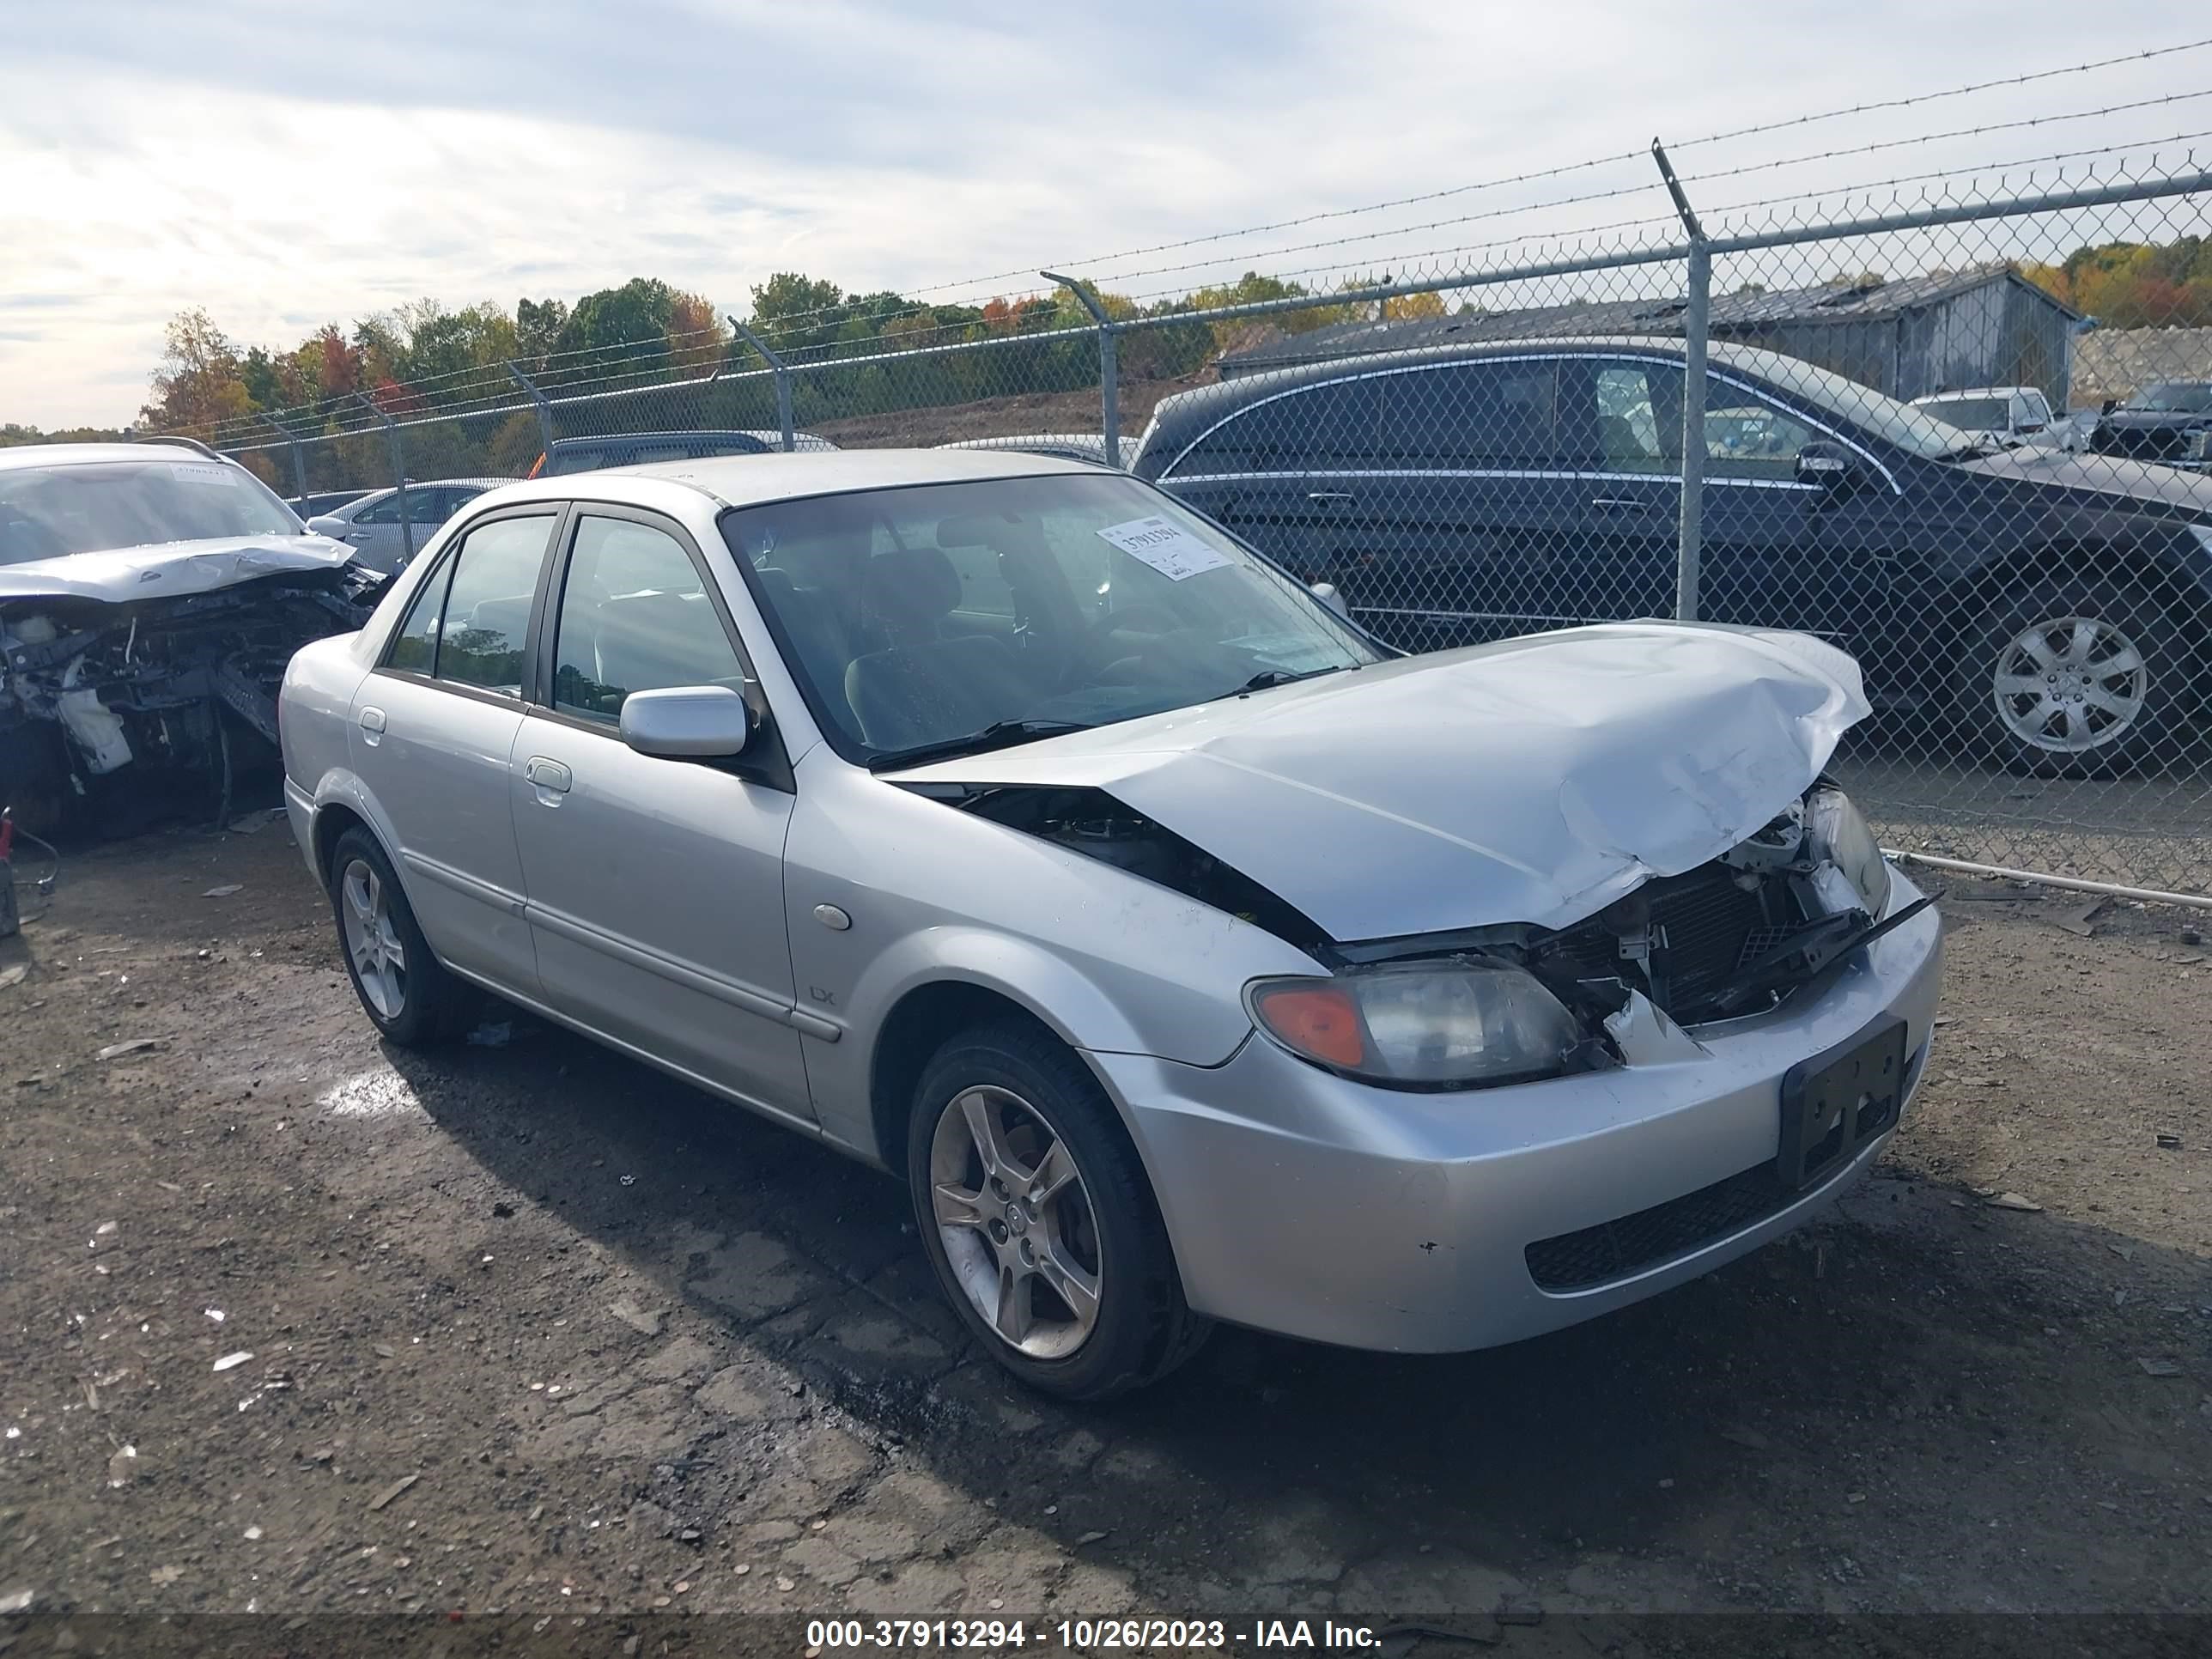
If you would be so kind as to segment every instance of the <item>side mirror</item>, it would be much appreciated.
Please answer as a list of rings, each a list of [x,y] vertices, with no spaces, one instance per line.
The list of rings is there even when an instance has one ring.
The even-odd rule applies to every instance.
[[[1856,471],[1852,459],[1840,446],[1821,440],[1807,443],[1799,452],[1795,463],[1795,476],[1799,483],[1815,484],[1832,491],[1840,491],[1851,482]]]
[[[741,754],[750,741],[754,729],[751,711],[738,691],[722,686],[698,686],[644,690],[629,694],[622,703],[618,732],[627,744],[640,754],[668,758],[725,758]]]
[[[2108,398],[2102,402],[2100,410],[2100,418],[2111,416],[2118,406],[2118,400]]]
[[[1340,617],[1349,620],[1349,608],[1340,590],[1332,583],[1324,580],[1310,584],[1310,590],[1319,601]]]

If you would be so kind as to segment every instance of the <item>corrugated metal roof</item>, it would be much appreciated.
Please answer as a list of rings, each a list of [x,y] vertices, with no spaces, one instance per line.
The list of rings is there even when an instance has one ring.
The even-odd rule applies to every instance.
[[[1223,357],[1220,369],[1232,375],[1369,352],[1480,341],[1569,335],[1680,334],[1686,301],[1680,297],[1654,297],[1610,301],[1585,302],[1386,323],[1368,321],[1324,327]],[[1876,284],[1830,284],[1789,290],[1715,295],[1710,304],[1714,332],[1732,333],[1777,327],[1856,323],[1902,315],[1995,283],[2013,283],[2071,319],[2080,314],[2007,268],[1893,279]]]

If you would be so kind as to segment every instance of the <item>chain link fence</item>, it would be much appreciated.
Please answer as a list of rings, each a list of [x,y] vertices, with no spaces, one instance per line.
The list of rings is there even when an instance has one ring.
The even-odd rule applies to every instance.
[[[486,479],[700,454],[834,446],[1006,446],[1125,466],[1204,511],[1308,580],[1333,584],[1358,620],[1394,646],[1429,652],[1575,623],[1656,616],[1814,632],[1860,659],[1874,707],[1835,766],[1899,851],[2059,880],[2206,899],[2212,889],[2212,247],[2205,241],[2212,176],[2192,167],[2128,173],[2045,161],[2027,188],[1969,192],[1948,185],[1813,220],[1759,200],[1698,207],[1655,145],[1656,213],[1564,239],[1431,256],[1413,278],[1371,277],[1234,304],[1133,303],[1091,282],[1042,272],[1054,295],[979,321],[917,307],[859,340],[745,325],[633,361],[518,365],[458,400],[430,388],[270,417],[222,445],[297,494],[386,488],[402,557]]]

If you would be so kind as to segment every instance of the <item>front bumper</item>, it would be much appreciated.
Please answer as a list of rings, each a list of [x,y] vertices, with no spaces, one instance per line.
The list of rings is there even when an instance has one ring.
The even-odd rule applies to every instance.
[[[1744,1193],[1778,1152],[1781,1080],[1792,1066],[1848,1042],[1887,1014],[1906,1022],[1906,1097],[1923,1073],[1941,976],[1941,922],[1932,908],[1869,945],[1777,1011],[1696,1032],[1705,1055],[1483,1091],[1425,1095],[1379,1089],[1325,1073],[1255,1036],[1223,1065],[1207,1069],[1125,1054],[1090,1056],[1128,1121],[1156,1190],[1193,1309],[1223,1320],[1311,1340],[1383,1351],[1453,1352],[1506,1343],[1592,1317],[1701,1274],[1802,1224],[1866,1171],[1895,1130],[1883,1130],[1820,1185],[1762,1204]],[[1670,1225],[1635,1234],[1662,1240],[1661,1254],[1588,1287],[1547,1291],[1529,1267],[1528,1247],[1662,1208]],[[1893,908],[1920,896],[1896,875]]]
[[[288,776],[284,779],[283,787],[288,823],[311,874],[320,885],[325,873],[318,866],[314,843],[314,825],[315,810],[313,799]]]

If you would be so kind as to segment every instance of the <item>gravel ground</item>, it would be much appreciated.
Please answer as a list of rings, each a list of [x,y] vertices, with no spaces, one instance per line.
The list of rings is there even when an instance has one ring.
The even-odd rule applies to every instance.
[[[1624,1315],[1499,1352],[1418,1360],[1328,1351],[1228,1330],[1169,1384],[1107,1409],[1069,1409],[1022,1395],[967,1346],[933,1290],[896,1184],[532,1019],[431,1059],[382,1052],[340,973],[326,913],[279,819],[250,835],[177,831],[73,857],[52,907],[0,953],[0,1611],[27,1591],[37,1615],[412,1613],[606,1639],[599,1652],[693,1652],[707,1613],[1073,1618],[1124,1613],[1422,1620],[1516,1651],[1640,1651],[1609,1620],[1656,1612],[2181,1613],[2212,1610],[2211,952],[2180,941],[2193,917],[2120,906],[2078,935],[2078,898],[1954,885],[1945,1023],[1922,1102],[1879,1176],[1818,1228]]]

